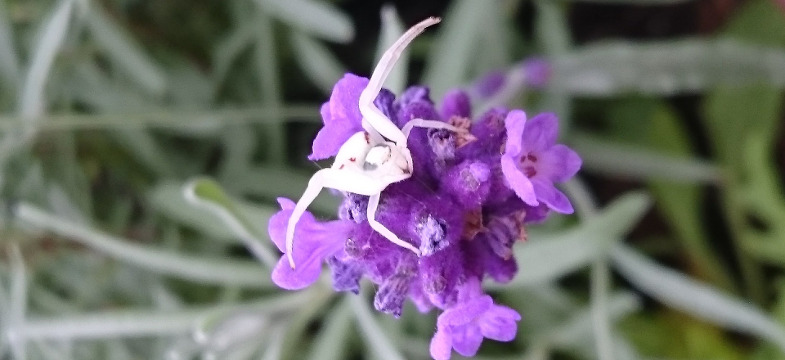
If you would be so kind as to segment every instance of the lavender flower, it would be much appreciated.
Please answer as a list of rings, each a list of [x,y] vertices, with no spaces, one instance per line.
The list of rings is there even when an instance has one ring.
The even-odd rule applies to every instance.
[[[560,144],[556,144],[556,138],[558,134],[558,120],[554,114],[549,113],[537,115],[527,123],[525,113],[520,110],[513,110],[507,115],[505,122],[507,137],[504,154],[501,159],[502,170],[507,181],[518,196],[529,205],[535,206],[542,202],[555,211],[568,214],[573,212],[573,208],[566,196],[554,187],[553,183],[566,181],[576,173],[581,165],[581,159],[572,149]]]
[[[358,293],[361,277],[378,285],[374,305],[377,310],[399,317],[408,297],[422,313],[437,308],[443,310],[437,321],[437,330],[431,342],[431,355],[436,359],[449,359],[452,349],[465,356],[474,356],[484,338],[510,342],[515,336],[520,315],[510,308],[494,304],[492,298],[483,292],[480,285],[485,277],[501,282],[511,281],[518,269],[512,249],[516,242],[525,240],[525,225],[545,219],[550,210],[566,213],[573,211],[569,201],[552,184],[572,177],[580,166],[580,158],[566,146],[555,144],[557,128],[555,115],[546,114],[537,116],[527,123],[524,111],[493,108],[473,121],[470,97],[459,89],[448,93],[437,110],[425,86],[409,87],[397,100],[390,91],[382,90],[373,104],[399,128],[416,118],[447,122],[465,132],[415,128],[408,138],[407,148],[411,153],[413,168],[410,178],[389,184],[382,192],[375,218],[398,237],[419,250],[420,255],[395,244],[372,229],[367,219],[368,197],[347,192],[336,221],[319,222],[306,212],[295,227],[294,255],[298,267],[292,271],[283,256],[273,274],[274,283],[286,289],[299,289],[316,281],[324,261],[331,268],[334,290]],[[313,144],[311,159],[322,159],[336,155],[346,141],[362,128],[362,118],[358,106],[359,96],[369,80],[347,73],[335,86],[329,101],[321,107],[324,125]],[[269,228],[271,238],[283,252],[283,237],[294,205],[289,199],[279,199],[282,210],[271,218]]]
[[[437,330],[431,342],[430,349],[431,356],[437,360],[445,360],[450,358],[452,347],[462,356],[475,356],[484,337],[499,341],[510,341],[514,339],[517,331],[517,322],[522,318],[516,311],[504,306],[495,305],[491,297],[482,293],[479,287],[479,282],[467,283],[463,300],[454,306],[446,309],[438,318],[437,325]]]

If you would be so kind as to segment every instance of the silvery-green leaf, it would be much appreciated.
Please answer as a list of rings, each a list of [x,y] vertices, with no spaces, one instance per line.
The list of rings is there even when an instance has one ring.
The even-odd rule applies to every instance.
[[[266,224],[269,217],[256,219],[249,219],[238,204],[225,193],[218,183],[210,179],[195,179],[186,184],[183,189],[185,197],[192,204],[207,210],[217,217],[237,236],[241,239],[246,246],[256,257],[270,268],[274,267],[277,261],[276,257],[268,245],[271,243],[267,235],[266,226],[264,228],[255,226],[254,224]]]
[[[383,331],[379,325],[368,307],[368,303],[363,296],[350,296],[350,301],[352,305],[360,331],[360,335],[363,337],[371,353],[375,354],[379,358],[385,360],[403,360],[404,358],[389,338]]]
[[[308,0],[255,0],[262,10],[281,21],[315,36],[328,40],[339,42],[350,42],[354,37],[354,28],[349,17],[345,15],[331,4],[327,2]]]
[[[763,83],[785,88],[785,50],[758,46],[730,40],[688,39],[684,40],[639,44],[615,41],[586,46],[572,52],[553,58],[553,72],[552,87],[575,95],[594,96],[610,96],[629,92],[656,95],[671,95],[699,91],[720,85],[735,86]]]
[[[594,171],[608,175],[621,176],[631,178],[658,179],[690,183],[702,182],[709,183],[718,183],[721,178],[720,169],[715,165],[703,160],[694,158],[676,157],[633,146],[616,144],[589,136],[576,134],[571,139],[571,146],[582,156],[584,168],[588,171]]]
[[[55,58],[60,49],[67,34],[74,6],[74,0],[61,0],[47,20],[39,28],[35,47],[25,79],[19,101],[19,114],[26,118],[32,118],[41,115],[46,105],[44,97],[44,88]]]
[[[346,71],[344,67],[332,53],[323,45],[309,36],[299,31],[292,31],[290,34],[292,41],[292,47],[295,53],[295,59],[308,78],[320,89],[326,94],[330,94],[334,85],[343,75]]]
[[[14,45],[14,34],[9,20],[6,2],[0,3],[0,76],[3,80],[3,89],[16,91],[20,80],[20,67],[18,54]]]
[[[384,4],[381,10],[381,28],[374,58],[374,64],[377,64],[384,53],[405,31],[404,26],[394,6],[390,4]],[[396,94],[400,93],[404,90],[406,85],[409,66],[410,51],[404,51],[401,54],[395,66],[390,72],[387,79],[384,84],[384,87]]]
[[[586,266],[593,260],[607,251],[607,247],[619,239],[635,225],[650,207],[650,199],[642,193],[632,193],[623,196],[608,205],[607,209],[591,219],[572,229],[560,233],[550,234],[539,234],[533,231],[528,234],[529,239],[528,243],[516,245],[515,252],[516,261],[524,267],[509,284],[502,285],[486,284],[492,288],[522,286],[537,284],[549,281]]]
[[[474,58],[477,45],[480,40],[479,31],[483,26],[482,21],[489,18],[488,13],[491,6],[498,6],[496,2],[491,2],[468,0],[457,0],[452,4],[450,9],[444,17],[441,26],[425,31],[432,32],[438,31],[438,38],[432,42],[426,68],[421,83],[430,87],[432,99],[440,99],[448,89],[464,83],[467,79]]]
[[[737,331],[757,336],[770,341],[775,344],[785,353],[785,328],[753,305],[730,297],[707,285],[699,283],[678,272],[659,265],[647,259],[633,250],[618,243],[613,249],[612,254],[613,261],[620,274],[643,292],[669,306],[706,321]]]
[[[271,280],[264,270],[256,263],[245,260],[230,260],[192,256],[133,243],[134,242],[107,234],[80,224],[74,223],[58,217],[28,203],[21,203],[16,206],[15,215],[22,225],[30,226],[35,229],[45,230],[80,243],[106,255],[153,272],[170,275],[206,284],[232,285],[256,288],[267,288],[271,286]]]
[[[130,80],[136,83],[151,94],[160,95],[165,91],[166,81],[164,73],[144,51],[141,47],[132,40],[124,31],[122,27],[118,26],[99,6],[89,6],[87,18],[87,24],[91,34],[98,45],[118,66],[118,68],[125,72]]]

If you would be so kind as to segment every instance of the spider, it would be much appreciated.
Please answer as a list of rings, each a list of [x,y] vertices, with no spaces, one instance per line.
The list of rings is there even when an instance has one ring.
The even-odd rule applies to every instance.
[[[317,171],[311,178],[306,189],[296,205],[287,226],[286,239],[286,251],[291,269],[295,268],[293,256],[294,228],[305,211],[324,187],[369,196],[367,219],[372,228],[393,243],[409,250],[420,256],[420,249],[401,239],[374,218],[379,204],[381,192],[390,184],[402,181],[411,177],[413,168],[411,155],[407,145],[408,136],[414,127],[445,129],[453,131],[464,131],[446,123],[436,120],[412,119],[400,129],[375,106],[373,102],[379,93],[385,80],[403,51],[408,44],[428,27],[441,22],[440,18],[431,17],[411,27],[384,53],[374,70],[368,84],[359,97],[359,109],[362,115],[362,126],[364,130],[353,135],[341,146],[331,167]]]

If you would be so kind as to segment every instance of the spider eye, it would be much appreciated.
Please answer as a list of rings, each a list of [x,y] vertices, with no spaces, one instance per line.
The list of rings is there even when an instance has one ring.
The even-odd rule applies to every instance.
[[[391,150],[389,146],[385,144],[380,144],[382,145],[377,145],[371,148],[366,155],[363,167],[364,170],[375,170],[380,166],[385,164],[391,157]]]

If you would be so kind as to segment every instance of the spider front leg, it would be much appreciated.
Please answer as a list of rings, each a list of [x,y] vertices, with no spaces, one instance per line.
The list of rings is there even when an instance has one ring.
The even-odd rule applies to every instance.
[[[378,195],[388,184],[360,173],[332,168],[327,168],[318,171],[312,176],[306,189],[294,208],[291,216],[287,225],[286,240],[286,254],[291,268],[295,269],[295,264],[293,256],[294,238],[295,229],[297,224],[307,208],[315,199],[323,188],[330,188],[342,191],[356,193],[362,195]]]
[[[379,233],[393,243],[397,245],[412,251],[419,257],[421,254],[419,249],[410,243],[402,240],[396,235],[375,219],[375,215],[380,201],[380,194],[374,194],[369,197],[369,201],[367,209],[367,219],[372,229]]]
[[[385,81],[401,54],[409,43],[429,26],[439,23],[440,19],[435,17],[431,17],[415,25],[406,31],[383,55],[379,61],[372,74],[368,84],[361,94],[359,101],[359,108],[363,118],[363,128],[370,133],[377,133],[391,140],[397,144],[405,143],[405,138],[401,132],[394,123],[383,114],[373,103],[380,91]]]
[[[434,120],[426,120],[417,118],[411,120],[405,124],[401,131],[407,140],[411,131],[414,127],[450,130],[456,132],[466,132],[467,130],[459,128],[449,124],[442,121]]]

